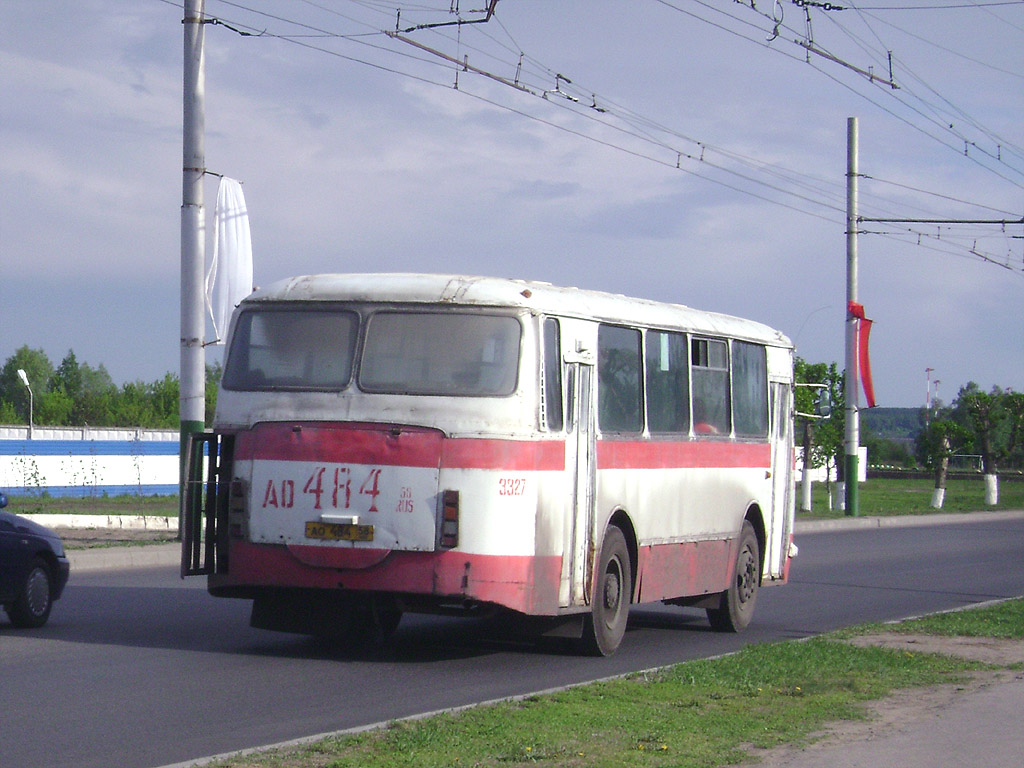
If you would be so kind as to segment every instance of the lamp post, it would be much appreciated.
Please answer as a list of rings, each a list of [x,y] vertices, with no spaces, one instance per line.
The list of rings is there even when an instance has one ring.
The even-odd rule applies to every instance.
[[[18,369],[17,374],[28,390],[30,399],[29,420],[28,438],[33,439],[33,419],[34,399],[33,394],[28,377],[24,369]]]

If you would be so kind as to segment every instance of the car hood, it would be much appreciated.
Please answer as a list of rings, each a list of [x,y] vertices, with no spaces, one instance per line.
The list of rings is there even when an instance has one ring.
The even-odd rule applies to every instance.
[[[44,538],[55,541],[59,541],[59,536],[51,530],[35,522],[9,512],[0,511],[0,518],[7,520],[10,523],[20,532]]]

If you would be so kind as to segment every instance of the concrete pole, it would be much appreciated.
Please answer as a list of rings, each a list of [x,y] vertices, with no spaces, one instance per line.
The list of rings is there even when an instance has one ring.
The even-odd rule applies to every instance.
[[[849,309],[850,302],[858,302],[857,232],[858,228],[858,129],[857,118],[850,117],[848,121],[847,223],[847,307],[845,346],[845,377],[844,384],[845,406],[845,490],[846,494],[845,515],[850,516],[859,516],[859,465],[858,353],[857,320]]]
[[[183,125],[183,164],[181,217],[180,392],[179,412],[181,436],[181,456],[184,461],[186,439],[190,433],[203,431],[205,423],[205,351],[203,345],[205,333],[204,299],[205,229],[204,194],[205,158],[204,140],[205,124],[204,0],[186,0],[184,8]]]

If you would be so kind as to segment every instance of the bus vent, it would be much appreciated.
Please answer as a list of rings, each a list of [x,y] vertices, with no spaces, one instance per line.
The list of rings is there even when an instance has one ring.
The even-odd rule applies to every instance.
[[[234,436],[203,432],[187,435],[184,462],[185,477],[182,498],[182,514],[181,537],[182,542],[181,577],[227,572],[227,552],[229,497]]]

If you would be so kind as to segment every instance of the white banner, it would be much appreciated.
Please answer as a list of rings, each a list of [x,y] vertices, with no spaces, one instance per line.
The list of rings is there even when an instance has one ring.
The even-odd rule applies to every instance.
[[[219,185],[215,209],[215,233],[213,255],[206,278],[206,298],[213,325],[214,343],[223,343],[233,309],[253,290],[253,268],[252,249],[248,215],[241,184],[236,180],[223,177]]]

